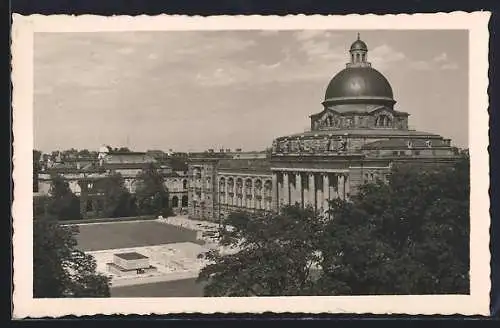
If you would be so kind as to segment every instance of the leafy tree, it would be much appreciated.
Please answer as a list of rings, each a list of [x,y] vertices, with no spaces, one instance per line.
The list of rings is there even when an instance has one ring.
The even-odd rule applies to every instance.
[[[96,273],[96,262],[92,256],[84,253],[76,248],[77,243],[75,237],[78,232],[77,226],[61,226],[54,217],[44,216],[34,220],[34,237],[33,252],[34,259],[33,286],[34,298],[82,297],[110,297],[109,285],[110,281],[108,277]]]
[[[104,217],[123,217],[136,215],[135,203],[132,202],[132,196],[126,188],[125,186],[123,177],[119,173],[108,176],[98,181],[95,187],[98,191],[104,195]]]
[[[62,158],[64,159],[75,158],[77,157],[79,152],[75,148],[71,148],[71,149],[63,151],[62,154]]]
[[[60,154],[60,151],[52,151],[50,155],[52,160],[55,161]]]
[[[322,249],[324,274],[318,285],[318,293],[335,294],[424,294],[469,293],[469,177],[468,158],[464,159],[451,168],[441,168],[437,170],[426,170],[415,167],[400,167],[395,169],[390,178],[389,185],[380,182],[363,186],[360,192],[351,203],[333,202],[331,211],[332,219],[326,227],[324,242]]]
[[[105,146],[107,147],[109,152],[112,153],[116,153],[131,152],[131,150],[127,147],[117,147]]]
[[[83,149],[79,151],[78,152],[78,157],[83,158],[87,158],[91,157],[91,153],[87,149]]]
[[[168,216],[172,215],[172,211],[169,205],[169,198],[168,191],[165,186],[163,177],[153,164],[149,164],[137,177],[137,186],[135,194],[138,209],[141,214],[148,215],[159,215]]]
[[[222,253],[218,250],[212,250],[204,254],[205,258],[212,263],[202,269],[197,281],[206,281],[205,296],[267,296],[290,295],[307,295],[312,287],[314,279],[313,265],[318,260],[316,252],[324,223],[321,219],[316,217],[311,209],[301,209],[295,206],[284,207],[282,213],[261,216],[240,212],[231,213],[225,223],[232,228],[222,227],[219,232],[221,246],[233,248],[237,252]]]
[[[47,208],[47,213],[59,220],[70,220],[77,219],[81,218],[80,209],[80,202],[78,197],[71,192],[69,185],[61,176],[54,174],[51,178],[50,196]]]
[[[33,192],[38,192],[38,175],[40,171],[40,161],[42,153],[41,152],[37,150],[33,150]]]
[[[330,210],[326,215],[315,217],[310,210],[303,210],[293,207],[285,207],[280,214],[271,214],[265,217],[240,213],[230,214],[227,223],[232,229],[220,228],[220,246],[232,246],[236,249],[230,253],[222,254],[215,249],[204,255],[210,262],[200,273],[198,280],[207,282],[205,292],[207,296],[335,295],[469,293],[469,158],[465,155],[455,166],[424,169],[420,167],[395,166],[387,184],[380,181],[362,186],[359,193],[349,201],[335,200],[331,202]]]
[[[50,202],[50,197],[46,195],[38,195],[33,197],[33,215],[35,219],[45,215],[46,209],[47,204]]]

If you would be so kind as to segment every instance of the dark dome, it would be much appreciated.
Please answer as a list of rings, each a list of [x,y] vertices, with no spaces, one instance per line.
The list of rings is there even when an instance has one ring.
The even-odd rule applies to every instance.
[[[368,49],[366,43],[359,39],[358,39],[351,45],[350,49],[351,51],[356,50],[362,50],[367,51]]]
[[[326,90],[325,98],[325,102],[330,103],[336,103],[361,102],[367,104],[385,102],[394,103],[392,89],[387,79],[377,70],[370,67],[347,67],[332,78]]]

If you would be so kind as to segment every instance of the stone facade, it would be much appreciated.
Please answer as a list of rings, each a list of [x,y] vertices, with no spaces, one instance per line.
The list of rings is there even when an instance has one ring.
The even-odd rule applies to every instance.
[[[49,195],[51,183],[51,174],[57,174],[63,178],[69,185],[70,190],[80,199],[80,210],[83,218],[96,217],[100,217],[102,213],[103,207],[102,195],[94,190],[95,183],[109,175],[118,173],[123,177],[125,186],[130,193],[134,194],[137,186],[137,175],[148,165],[156,162],[144,153],[106,154],[100,153],[97,165],[86,168],[81,166],[67,167],[54,167],[48,168],[38,174],[38,189],[37,196]],[[173,211],[178,214],[186,213],[188,208],[188,179],[187,172],[177,171],[173,171],[168,167],[164,165],[157,165],[164,178],[164,184],[169,193],[169,202],[172,206]]]
[[[358,192],[360,185],[377,180],[386,181],[393,165],[410,164],[421,166],[434,165],[448,165],[457,159],[457,149],[451,146],[451,141],[435,134],[408,129],[408,113],[395,110],[392,89],[387,79],[368,62],[368,47],[359,38],[351,47],[348,64],[345,69],[333,77],[327,88],[322,111],[310,116],[311,130],[306,132],[277,138],[273,141],[270,154],[244,166],[230,165],[227,159],[219,158],[191,159],[189,166],[189,177],[193,184],[189,191],[189,216],[200,219],[220,220],[233,210],[256,211],[278,211],[283,205],[298,204],[303,207],[312,206],[318,213],[327,210],[329,201],[336,198],[347,199]]]

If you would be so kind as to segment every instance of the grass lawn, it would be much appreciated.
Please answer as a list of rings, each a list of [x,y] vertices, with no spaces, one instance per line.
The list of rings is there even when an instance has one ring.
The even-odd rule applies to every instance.
[[[203,284],[196,283],[196,279],[186,279],[174,281],[162,282],[147,284],[116,287],[111,287],[111,297],[203,297]]]
[[[179,227],[153,221],[132,221],[126,222],[80,225],[79,228],[80,232],[77,237],[79,248],[84,251],[92,251],[110,249],[137,247],[182,242],[196,242],[196,232],[194,231]]]

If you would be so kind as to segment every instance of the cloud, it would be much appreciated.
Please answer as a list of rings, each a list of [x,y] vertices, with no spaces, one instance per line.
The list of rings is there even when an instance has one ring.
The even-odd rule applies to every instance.
[[[446,53],[442,53],[433,58],[433,61],[436,62],[440,62],[447,61],[448,59],[448,57]]]
[[[336,52],[332,52],[330,44],[327,40],[308,40],[303,43],[301,48],[307,55],[309,60],[328,59],[332,54],[336,56]]]
[[[440,67],[443,70],[455,70],[459,68],[458,64],[450,62],[445,64]]]
[[[384,69],[389,67],[395,63],[405,60],[407,58],[405,54],[397,50],[386,44],[375,47],[374,49],[368,52],[368,60],[375,63],[378,68]]]
[[[223,68],[221,67],[214,70],[202,73],[198,73],[195,78],[195,82],[200,85],[207,87],[220,87],[233,85],[237,83],[245,82],[250,80],[252,74],[251,71],[245,69],[232,66],[227,66]]]
[[[260,63],[259,68],[270,70],[277,68],[281,66],[281,62],[275,62],[277,63],[269,64],[261,64]]]
[[[134,53],[135,50],[131,47],[125,47],[123,48],[119,48],[117,51],[117,53],[121,54],[126,55]]]
[[[419,61],[414,61],[410,62],[410,68],[417,70],[424,71],[431,70],[433,66],[430,62],[418,60]]]
[[[397,63],[402,63],[402,67],[407,67],[411,69],[419,71],[440,70],[450,70],[457,69],[458,65],[455,63],[450,61],[447,53],[441,53],[428,60],[418,60],[408,57],[404,53],[397,50],[386,44],[384,44],[375,48],[369,52],[369,61],[374,62],[377,68],[383,69],[387,69]]]
[[[294,32],[293,36],[299,45],[299,49],[306,55],[309,61],[328,60],[328,61],[346,59],[346,56],[344,47],[334,47],[334,42],[338,36],[327,30],[304,30],[300,31]]]
[[[439,69],[444,70],[453,70],[458,69],[458,64],[454,62],[449,60],[447,53],[442,53],[434,57],[432,61],[437,65]]]
[[[326,30],[300,30],[302,31],[295,32],[294,35],[297,41],[304,41],[316,38],[322,38],[331,37],[332,33],[330,31]]]
[[[438,64],[438,68],[442,70],[453,70],[458,69],[458,65],[454,62],[449,60],[448,54],[444,52],[434,57],[432,60],[437,66]]]

